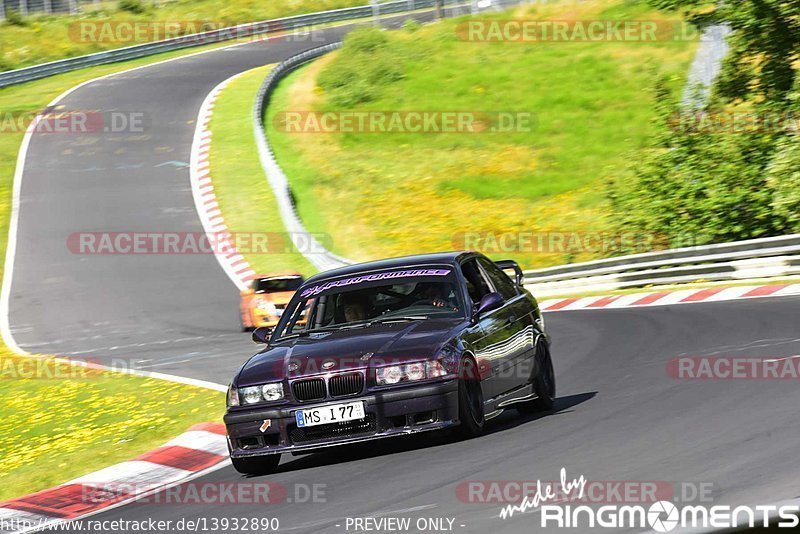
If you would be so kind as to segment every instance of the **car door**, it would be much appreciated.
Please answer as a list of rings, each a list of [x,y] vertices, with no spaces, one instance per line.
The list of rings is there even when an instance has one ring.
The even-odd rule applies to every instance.
[[[482,387],[485,400],[495,397],[511,389],[509,385],[513,382],[508,374],[516,355],[514,346],[516,325],[509,321],[510,315],[506,305],[481,315],[472,329],[471,343],[474,349],[479,371],[482,377]],[[477,257],[471,257],[461,264],[462,273],[466,281],[469,296],[475,309],[483,296],[494,291],[494,287],[484,270],[480,267]]]
[[[479,264],[490,281],[495,291],[501,294],[505,300],[503,311],[508,324],[507,331],[512,340],[508,342],[509,350],[506,367],[501,371],[505,392],[527,383],[533,371],[536,333],[532,306],[526,296],[498,266],[485,257],[478,258]]]

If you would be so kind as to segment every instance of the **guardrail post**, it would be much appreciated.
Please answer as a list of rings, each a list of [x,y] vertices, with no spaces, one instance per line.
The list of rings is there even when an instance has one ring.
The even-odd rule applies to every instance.
[[[44,0],[44,11],[47,15],[52,13],[52,0]]]
[[[77,1],[75,0],[69,0],[69,10],[70,14],[75,14],[78,12]]]
[[[440,20],[443,19],[443,0],[435,0],[435,2],[436,18]]]
[[[378,0],[370,0],[371,8],[372,6],[373,25],[378,26],[379,24],[379,7]]]
[[[0,0],[0,20],[5,20],[5,2],[4,0]]]
[[[21,16],[27,16],[28,12],[28,4],[27,0],[19,0],[19,8]]]

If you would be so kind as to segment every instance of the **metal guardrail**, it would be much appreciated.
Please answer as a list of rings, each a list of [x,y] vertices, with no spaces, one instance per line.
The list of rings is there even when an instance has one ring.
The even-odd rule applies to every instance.
[[[310,61],[341,47],[342,42],[338,42],[315,48],[289,58],[273,68],[262,83],[257,94],[253,110],[253,127],[262,167],[278,204],[282,221],[297,249],[319,270],[323,271],[355,263],[329,251],[306,229],[297,213],[289,181],[277,161],[267,138],[263,122],[263,118],[272,94],[280,81],[297,68]],[[405,0],[388,5],[403,4],[409,8],[406,12],[435,5],[433,0]],[[443,0],[446,6],[457,6],[462,5],[459,0]]]
[[[275,196],[283,223],[297,249],[321,272],[353,263],[330,252],[305,228],[296,210],[289,181],[277,162],[273,151],[268,142],[262,119],[273,91],[281,80],[298,67],[310,61],[341,47],[341,41],[309,50],[285,60],[272,69],[261,85],[257,94],[253,110],[253,126],[261,162],[268,182]]]
[[[690,247],[618,257],[548,268],[524,271],[525,283],[530,286],[540,295],[550,295],[583,290],[610,290],[658,284],[688,283],[700,280],[721,281],[800,275],[800,233],[784,236],[710,245]]]
[[[46,63],[4,72],[0,72],[0,88],[19,84],[87,67],[130,60],[160,53],[249,37],[312,26],[375,16],[395,14],[434,7],[434,0],[399,0],[392,2],[346,8],[245,24],[153,42],[125,47]]]

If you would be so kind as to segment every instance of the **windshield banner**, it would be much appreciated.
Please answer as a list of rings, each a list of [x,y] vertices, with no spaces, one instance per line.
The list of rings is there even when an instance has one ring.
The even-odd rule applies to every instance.
[[[414,269],[408,270],[392,271],[359,276],[338,280],[331,281],[304,289],[300,296],[304,298],[317,295],[329,289],[349,286],[362,283],[403,278],[433,276],[446,276],[453,272],[449,269]]]

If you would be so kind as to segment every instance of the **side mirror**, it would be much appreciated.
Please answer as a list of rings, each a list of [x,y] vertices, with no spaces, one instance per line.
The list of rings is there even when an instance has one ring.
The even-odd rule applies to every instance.
[[[254,330],[252,334],[252,338],[253,342],[260,344],[268,344],[270,336],[272,335],[272,329],[268,327],[259,327]]]
[[[486,313],[499,308],[504,304],[504,298],[500,293],[492,292],[483,296],[476,310],[476,318]]]

